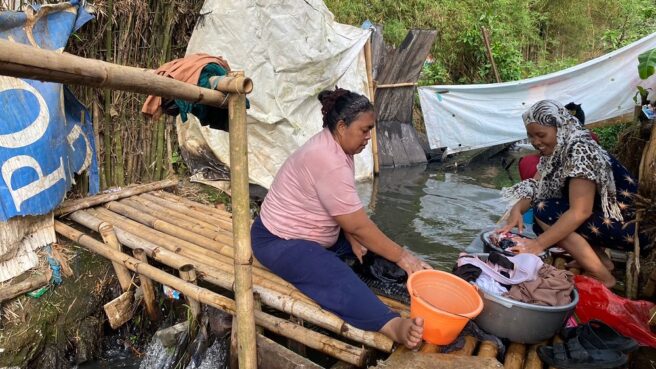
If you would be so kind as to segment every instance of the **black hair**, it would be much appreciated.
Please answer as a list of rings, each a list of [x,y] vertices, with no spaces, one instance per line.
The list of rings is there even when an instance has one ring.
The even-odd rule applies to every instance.
[[[373,106],[367,97],[354,92],[336,87],[335,91],[325,90],[319,93],[318,98],[322,105],[321,111],[323,116],[323,128],[328,127],[331,133],[334,133],[338,122],[341,120],[348,126],[355,120],[360,113],[374,110]]]
[[[564,106],[567,109],[575,112],[571,115],[574,115],[582,126],[585,124],[585,114],[582,108],[581,109],[581,104],[576,104],[573,102],[571,102]]]

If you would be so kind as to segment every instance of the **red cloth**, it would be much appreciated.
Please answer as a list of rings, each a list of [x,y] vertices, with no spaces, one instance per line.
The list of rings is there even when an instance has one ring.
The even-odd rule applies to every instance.
[[[228,71],[230,71],[229,65],[225,59],[219,56],[213,56],[206,54],[201,53],[189,55],[183,58],[176,59],[161,66],[156,70],[156,74],[176,79],[177,80],[197,85],[202,70],[207,64],[214,63],[219,65]],[[161,114],[161,97],[150,95],[146,100],[142,108],[142,113],[156,120]]]
[[[528,155],[521,158],[518,163],[520,177],[522,181],[523,180],[533,178],[537,172],[537,166],[539,162],[540,158],[540,154],[534,154],[532,155]]]

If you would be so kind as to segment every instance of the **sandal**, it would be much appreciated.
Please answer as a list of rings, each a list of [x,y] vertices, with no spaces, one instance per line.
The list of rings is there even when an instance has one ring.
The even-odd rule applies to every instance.
[[[587,348],[588,343],[581,341],[579,337],[575,336],[566,342],[550,346],[542,346],[538,347],[537,352],[541,360],[550,366],[562,369],[612,369],[626,364],[628,359],[626,355],[620,352],[606,349],[602,350],[591,347]]]
[[[620,334],[611,327],[599,320],[592,320],[587,323],[571,328],[566,328],[561,331],[561,336],[565,341],[575,336],[584,337],[586,341],[590,343],[594,348],[601,349],[607,349],[619,351],[625,353],[629,353],[636,350],[639,346],[636,341]]]

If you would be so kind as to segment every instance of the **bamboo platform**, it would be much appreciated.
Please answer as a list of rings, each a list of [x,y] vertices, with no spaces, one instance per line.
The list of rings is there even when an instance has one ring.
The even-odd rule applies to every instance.
[[[88,199],[77,200],[86,206],[64,203],[60,212],[74,228],[61,221],[54,222],[58,233],[113,261],[118,276],[125,291],[130,287],[131,271],[139,274],[142,280],[168,285],[179,290],[194,302],[210,305],[233,314],[235,313],[235,302],[226,297],[191,283],[198,279],[227,290],[233,290],[234,280],[232,233],[232,215],[228,212],[184,198],[162,190],[174,181],[158,187],[148,188],[144,191],[125,191],[124,197],[119,194],[93,202]],[[365,367],[372,349],[390,353],[394,350],[394,342],[380,333],[364,331],[351,326],[333,314],[324,310],[294,287],[255,262],[253,266],[253,290],[262,304],[289,315],[290,319],[286,320],[260,311],[255,312],[257,325],[306,346],[323,352],[352,367]],[[391,354],[387,360],[378,363],[377,368],[498,368],[502,365],[496,360],[498,349],[491,341],[479,342],[473,337],[465,337],[464,348],[444,355],[439,346],[425,344],[417,351],[398,349]],[[536,351],[537,346],[512,343],[507,347],[503,367],[510,369],[541,369],[545,367],[538,357]],[[152,267],[147,262],[147,257],[181,271],[179,278]],[[409,316],[409,306],[381,296],[382,301],[403,316]],[[328,335],[302,327],[304,321],[333,333]],[[133,249],[135,256],[145,253],[146,257],[133,258],[121,251],[122,248]],[[565,259],[559,258],[550,262],[559,268],[565,268]],[[115,234],[117,246],[111,246],[107,232]],[[188,278],[189,268],[194,272],[193,278]]]

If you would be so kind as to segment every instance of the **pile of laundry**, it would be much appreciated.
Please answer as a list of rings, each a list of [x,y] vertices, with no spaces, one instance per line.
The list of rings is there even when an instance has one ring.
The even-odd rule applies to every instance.
[[[460,254],[456,266],[453,271],[454,274],[477,286],[488,294],[503,296],[521,302],[545,306],[562,306],[571,303],[571,297],[574,287],[573,274],[565,270],[560,270],[543,262],[541,258],[532,254],[519,254],[515,256],[506,256],[497,252],[491,252],[487,258],[465,253]]]

